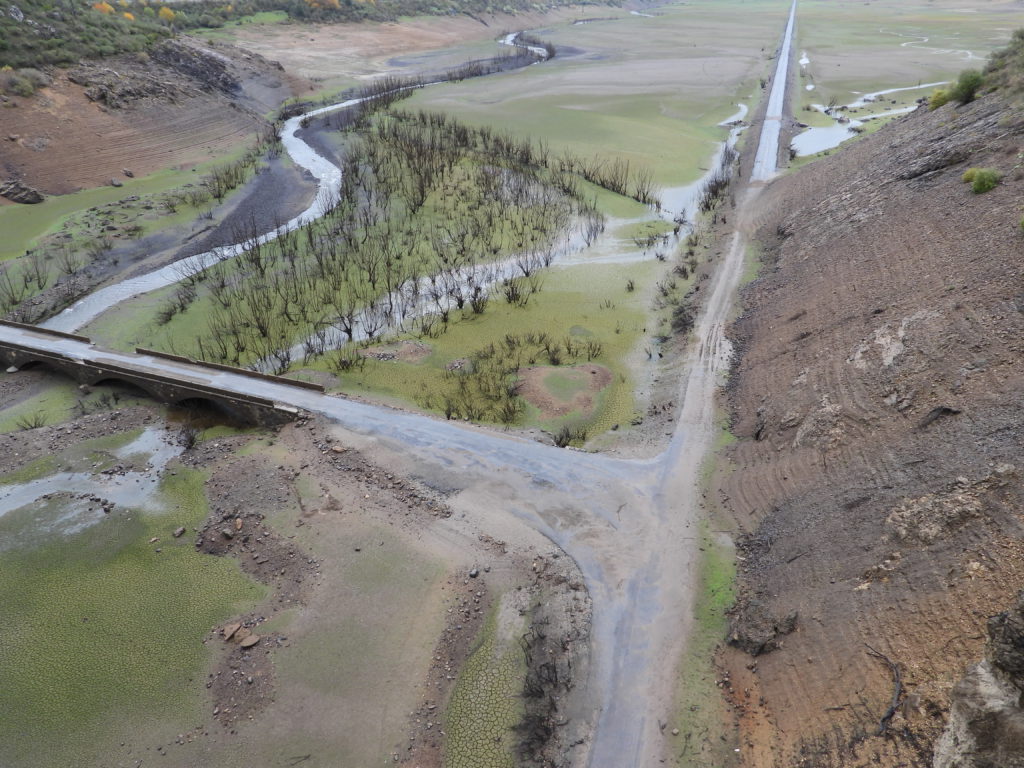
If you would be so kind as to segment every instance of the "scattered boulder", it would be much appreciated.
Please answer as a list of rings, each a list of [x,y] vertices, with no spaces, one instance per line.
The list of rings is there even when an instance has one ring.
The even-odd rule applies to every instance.
[[[728,643],[753,656],[757,656],[780,648],[782,644],[781,638],[797,629],[798,613],[794,611],[781,618],[770,614],[766,605],[759,600],[751,599],[736,608],[731,616]]]
[[[186,531],[185,527],[179,527],[173,531],[172,535],[176,538],[180,538]]]
[[[949,721],[935,748],[933,768],[1024,768],[1024,709],[1021,702],[1024,697],[1024,592],[1020,592],[1014,607],[989,619],[986,658],[970,669],[962,680],[954,687]]]
[[[123,175],[129,178],[134,178],[134,173],[130,170],[126,168],[122,170]]]
[[[243,648],[249,648],[255,645],[260,641],[261,637],[256,634],[252,634],[242,639],[239,645]]]
[[[26,204],[36,204],[41,203],[45,199],[44,195],[37,190],[16,179],[12,179],[0,184],[0,195],[14,202]]]
[[[111,178],[110,181],[110,185],[114,187],[121,187],[123,186],[123,182],[115,178]]]

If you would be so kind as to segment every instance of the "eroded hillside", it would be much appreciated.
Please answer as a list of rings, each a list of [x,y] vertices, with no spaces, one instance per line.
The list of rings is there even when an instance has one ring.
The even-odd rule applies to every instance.
[[[736,469],[721,491],[742,530],[739,550],[740,597],[721,667],[741,730],[744,766],[931,765],[933,746],[946,723],[953,685],[984,652],[986,618],[1011,604],[1024,576],[1022,471],[1024,385],[1024,236],[1020,224],[1024,184],[1024,115],[996,93],[966,105],[918,111],[859,144],[777,182],[763,195],[759,237],[764,245],[762,277],[745,291],[745,312],[733,329],[740,350],[728,396],[737,444],[731,453]],[[1002,178],[993,190],[977,195],[961,177],[970,166],[994,169]]]
[[[4,96],[3,135],[0,145],[0,179],[16,179],[47,194],[61,194],[122,181],[129,175],[142,176],[166,168],[183,168],[223,155],[248,142],[268,125],[266,116],[298,88],[296,81],[263,57],[221,44],[208,44],[181,38],[156,45],[148,54],[126,54],[97,61],[84,61],[67,70],[55,69],[44,78],[47,84],[33,94]]]

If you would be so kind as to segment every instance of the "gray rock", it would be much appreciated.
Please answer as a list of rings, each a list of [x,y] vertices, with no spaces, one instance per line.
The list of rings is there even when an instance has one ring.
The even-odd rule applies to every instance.
[[[1024,591],[1013,608],[990,618],[988,622],[989,638],[985,660],[971,668],[952,691],[950,717],[946,728],[935,746],[933,768],[1024,768],[1024,647]]]
[[[12,179],[0,184],[0,195],[14,202],[26,204],[35,204],[43,202],[45,198],[43,194],[20,181],[15,179]]]
[[[772,615],[765,604],[754,598],[738,604],[730,618],[730,628],[727,640],[729,644],[739,648],[750,655],[757,656],[781,648],[782,638],[795,630],[798,622],[798,613],[794,611],[783,617]]]

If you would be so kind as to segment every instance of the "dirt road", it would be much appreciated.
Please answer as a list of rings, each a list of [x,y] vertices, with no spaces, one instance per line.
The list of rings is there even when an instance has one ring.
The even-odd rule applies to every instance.
[[[675,673],[692,611],[700,466],[713,442],[715,392],[731,353],[723,332],[742,271],[745,240],[737,233],[710,286],[679,391],[680,413],[669,448],[650,460],[626,460],[556,448],[478,428],[351,401],[225,372],[201,374],[209,384],[278,401],[320,414],[337,423],[338,436],[371,456],[377,463],[410,473],[436,487],[456,490],[449,501],[455,513],[475,517],[483,530],[509,516],[520,518],[552,540],[579,564],[593,601],[592,659],[590,680],[578,681],[568,714],[595,729],[586,752],[575,755],[574,763],[599,768],[655,764],[664,747],[658,722],[672,711],[677,679]],[[104,355],[117,365],[142,366],[166,376],[197,377],[196,370],[168,360],[110,352]],[[0,342],[30,343],[81,355],[82,342],[59,340],[23,329],[1,326]],[[766,120],[760,139],[763,170],[771,176],[778,151],[777,121]],[[794,25],[791,12],[786,41]]]
[[[588,764],[594,766],[642,765],[661,750],[657,719],[670,710],[674,691],[673,662],[678,657],[693,597],[691,571],[695,559],[697,470],[712,440],[714,391],[728,358],[728,345],[721,332],[742,267],[743,241],[737,236],[715,279],[681,391],[682,413],[669,449],[653,459],[629,461],[556,448],[478,428],[351,401],[231,373],[210,372],[198,376],[195,369],[169,360],[110,352],[90,355],[95,360],[148,369],[165,376],[201,379],[211,385],[265,397],[323,415],[337,423],[340,438],[369,454],[381,465],[399,467],[437,487],[456,489],[452,509],[478,519],[482,528],[510,514],[526,521],[575,559],[584,574],[594,607],[592,679],[579,686],[581,697],[574,705],[575,714],[597,727]],[[0,342],[34,345],[81,356],[88,347],[82,342],[52,338],[29,330],[0,325]]]

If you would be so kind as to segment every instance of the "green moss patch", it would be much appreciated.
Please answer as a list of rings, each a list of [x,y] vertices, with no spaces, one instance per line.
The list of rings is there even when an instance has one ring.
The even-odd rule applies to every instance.
[[[525,658],[520,647],[513,643],[504,648],[498,637],[496,612],[492,612],[482,630],[476,648],[463,667],[455,686],[446,715],[447,723],[444,762],[445,768],[512,768],[515,764],[513,749],[516,742],[514,728],[522,716],[523,706],[520,698],[525,670]]]
[[[591,435],[629,421],[633,406],[632,375],[627,360],[646,333],[649,299],[640,291],[627,291],[627,282],[631,279],[640,284],[651,281],[661,265],[652,262],[627,265],[584,265],[548,270],[542,291],[532,296],[525,307],[512,306],[495,296],[483,314],[453,313],[446,330],[429,340],[430,353],[417,363],[366,358],[361,365],[338,373],[340,391],[423,408],[444,415],[446,393],[450,392],[453,380],[475,351],[501,344],[508,335],[528,336],[541,329],[564,349],[565,338],[571,338],[574,345],[600,344],[601,352],[589,362],[585,353],[576,361],[562,356],[560,367],[592,362],[610,371],[611,377],[584,420]],[[555,426],[541,410],[527,407],[512,422],[519,426]],[[484,402],[469,404],[482,410],[480,420],[500,424],[500,413],[488,411]],[[543,351],[531,362],[528,356],[521,361],[523,366],[551,363]],[[331,357],[306,366],[334,370]],[[514,376],[506,382],[514,386]]]
[[[0,763],[9,766],[39,765],[39,755],[46,755],[48,765],[95,764],[109,761],[120,741],[138,738],[137,726],[156,720],[165,722],[169,731],[189,730],[199,720],[203,699],[199,680],[208,661],[202,639],[209,629],[263,597],[264,589],[243,575],[235,561],[196,553],[190,537],[172,538],[174,528],[198,526],[207,515],[202,473],[181,468],[161,486],[167,512],[153,516],[132,510],[118,511],[73,536],[55,538],[37,549],[0,554],[0,712]]]

